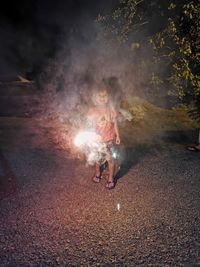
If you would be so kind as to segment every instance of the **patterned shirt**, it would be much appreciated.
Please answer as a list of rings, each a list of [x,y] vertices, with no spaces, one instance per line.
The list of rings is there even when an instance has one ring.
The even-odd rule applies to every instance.
[[[108,107],[95,106],[95,107],[90,108],[87,115],[90,122],[92,122],[93,127],[94,127],[97,134],[101,136],[103,142],[107,142],[113,140],[114,140],[115,136],[114,121],[117,116],[117,114],[114,108]]]

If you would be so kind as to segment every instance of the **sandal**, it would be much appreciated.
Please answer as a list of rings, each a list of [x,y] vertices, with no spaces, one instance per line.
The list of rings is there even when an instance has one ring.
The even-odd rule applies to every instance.
[[[195,146],[189,146],[188,145],[187,150],[194,152],[200,152],[200,149]]]
[[[106,183],[106,187],[105,185],[106,189],[110,190],[114,188],[115,186],[115,185],[114,181],[107,181]]]
[[[94,176],[92,180],[93,180],[94,183],[100,183],[101,179],[101,176]]]

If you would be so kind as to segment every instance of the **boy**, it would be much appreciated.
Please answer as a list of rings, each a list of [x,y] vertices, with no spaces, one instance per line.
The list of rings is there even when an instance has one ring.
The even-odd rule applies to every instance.
[[[89,109],[88,114],[88,119],[90,123],[94,128],[96,132],[101,138],[101,143],[105,144],[106,150],[106,159],[108,163],[109,175],[108,179],[106,183],[106,189],[113,189],[115,185],[114,182],[114,162],[112,158],[111,150],[114,145],[114,141],[116,144],[120,144],[120,138],[119,131],[116,118],[117,114],[114,108],[110,106],[109,100],[109,96],[107,90],[103,87],[97,91],[94,96],[95,106]],[[101,178],[100,162],[96,162],[95,173],[93,180],[95,183],[99,183]]]

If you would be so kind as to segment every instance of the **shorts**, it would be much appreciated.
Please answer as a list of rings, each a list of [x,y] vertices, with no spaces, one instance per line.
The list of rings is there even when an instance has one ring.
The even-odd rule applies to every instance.
[[[106,161],[108,161],[112,160],[112,152],[114,148],[114,141],[112,140],[110,141],[101,143],[101,145],[99,151],[99,158],[98,163],[102,164]]]

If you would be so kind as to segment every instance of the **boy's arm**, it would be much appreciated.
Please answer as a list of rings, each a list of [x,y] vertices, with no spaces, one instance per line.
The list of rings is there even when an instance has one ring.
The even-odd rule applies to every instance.
[[[117,121],[118,120],[114,119],[114,128],[116,136],[116,144],[120,144],[120,140],[121,142],[120,137],[119,130],[118,126]]]

